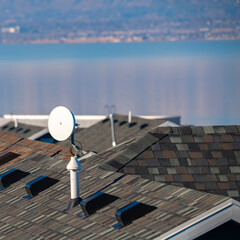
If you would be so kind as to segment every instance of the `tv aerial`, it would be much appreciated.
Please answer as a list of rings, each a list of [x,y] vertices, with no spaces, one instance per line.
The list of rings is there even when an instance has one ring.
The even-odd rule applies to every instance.
[[[70,172],[71,197],[71,201],[69,202],[68,209],[72,208],[76,206],[80,203],[81,199],[79,196],[79,170],[83,168],[78,160],[79,155],[78,154],[82,155],[82,150],[78,148],[75,144],[74,139],[74,134],[75,126],[77,126],[74,115],[69,109],[63,106],[56,106],[51,112],[49,116],[48,122],[48,126],[49,132],[54,139],[58,141],[62,141],[67,140],[71,135],[71,140],[72,146],[75,150],[76,151],[75,156],[72,157],[67,166],[67,170],[71,171]]]

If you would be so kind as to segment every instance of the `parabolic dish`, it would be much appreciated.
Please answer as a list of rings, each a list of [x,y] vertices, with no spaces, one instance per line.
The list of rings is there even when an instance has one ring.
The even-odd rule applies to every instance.
[[[52,110],[49,116],[48,123],[48,128],[49,132],[54,139],[58,141],[63,141],[69,138],[72,134],[75,128],[75,118],[72,112],[67,108],[63,106],[58,106]]]

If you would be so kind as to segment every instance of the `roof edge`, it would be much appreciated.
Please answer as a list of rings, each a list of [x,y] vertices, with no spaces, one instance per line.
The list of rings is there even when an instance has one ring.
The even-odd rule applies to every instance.
[[[48,133],[49,133],[49,132],[48,128],[45,128],[40,131],[34,134],[29,137],[28,138],[28,139],[33,140],[35,140],[43,136]]]
[[[198,216],[190,220],[171,230],[154,239],[157,240],[161,240],[165,239],[178,240],[182,239],[186,240],[190,240],[200,236],[208,232],[224,223],[228,221],[233,220],[240,223],[240,203],[231,198],[226,201]]]

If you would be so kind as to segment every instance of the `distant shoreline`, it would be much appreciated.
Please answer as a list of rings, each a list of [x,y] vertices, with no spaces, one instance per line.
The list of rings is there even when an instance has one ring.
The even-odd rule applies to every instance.
[[[229,42],[234,41],[240,41],[240,35],[239,38],[235,38],[233,39],[229,38],[225,39],[198,39],[194,40],[190,39],[180,40],[179,39],[173,40],[167,40],[153,41],[155,40],[149,41],[122,41],[115,39],[112,40],[108,39],[99,38],[93,39],[74,39],[46,40],[41,40],[22,42],[10,42],[0,43],[0,45],[17,45],[26,44],[26,45],[30,44],[34,45],[51,44],[93,44],[98,43],[102,44],[107,43],[111,43],[115,44],[120,43],[124,44],[125,43],[151,43],[170,42],[210,42],[219,41],[217,42],[225,41]]]

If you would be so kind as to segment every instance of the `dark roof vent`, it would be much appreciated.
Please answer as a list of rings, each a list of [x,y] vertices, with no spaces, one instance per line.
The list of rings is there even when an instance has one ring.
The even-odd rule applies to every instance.
[[[12,169],[0,175],[0,190],[2,190],[7,187],[23,178],[30,174],[30,173],[22,171],[18,169],[14,169],[16,168]]]
[[[119,126],[121,126],[127,123],[127,121],[121,121],[120,123],[119,121]]]
[[[10,127],[8,131],[11,131],[16,128],[13,126],[11,127]]]
[[[22,198],[27,199],[28,199],[32,198],[42,191],[50,187],[59,181],[59,180],[44,176],[41,176],[36,179],[32,181],[27,183],[25,186],[26,191],[28,195],[27,195]]]
[[[21,128],[17,128],[16,131],[17,132],[19,132],[24,129],[20,127]]]
[[[3,127],[2,125],[2,130],[6,129],[7,127],[8,129],[8,125],[4,125]]]
[[[99,191],[99,192],[96,193],[85,199],[80,202],[80,204],[84,213],[84,215],[79,214],[79,217],[85,218],[92,214],[93,214],[98,210],[104,207],[118,199],[118,197],[113,195],[107,194]]]
[[[140,129],[143,129],[149,125],[150,124],[144,123],[140,125]]]
[[[102,120],[102,123],[104,123],[110,120],[108,119],[110,118],[106,118]]]
[[[22,132],[25,134],[27,133],[30,132],[30,129],[27,129]]]
[[[113,228],[120,229],[130,224],[135,220],[140,218],[156,209],[156,208],[157,207],[148,205],[136,201],[127,205],[120,209],[115,212],[116,219],[118,220],[118,223],[112,226],[115,227]]]
[[[0,154],[0,166],[20,156],[21,155],[11,152],[7,151],[5,152]]]
[[[134,122],[129,122],[131,123],[128,123],[129,128],[130,128],[136,125],[138,123]]]

